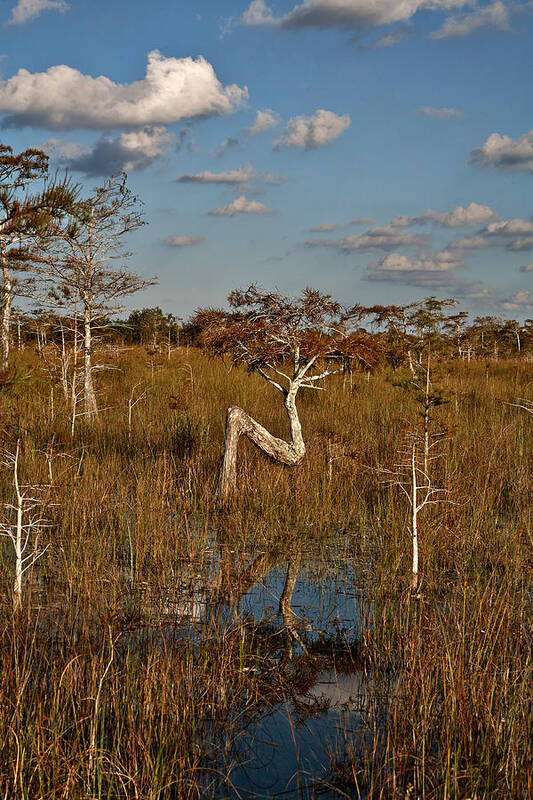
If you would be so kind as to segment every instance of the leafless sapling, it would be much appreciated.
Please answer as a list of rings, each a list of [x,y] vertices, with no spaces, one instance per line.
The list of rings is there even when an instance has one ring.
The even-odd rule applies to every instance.
[[[399,487],[407,499],[410,507],[410,524],[409,531],[412,543],[411,588],[416,593],[419,589],[419,515],[426,506],[443,501],[445,489],[434,487],[427,469],[427,461],[439,457],[426,454],[424,437],[416,433],[408,433],[404,445],[400,452],[400,460],[392,470],[385,469],[381,470],[386,485]],[[443,437],[439,437],[430,444],[430,452],[441,443]]]
[[[14,610],[19,611],[22,605],[23,587],[23,576],[48,549],[48,545],[43,549],[38,549],[38,535],[46,523],[38,514],[32,513],[38,508],[42,506],[42,498],[37,495],[41,487],[30,485],[25,485],[20,482],[19,471],[20,444],[18,440],[15,452],[5,451],[3,455],[2,463],[10,469],[13,475],[14,502],[5,504],[6,511],[14,517],[9,521],[0,523],[0,535],[8,538],[12,544],[15,560],[15,577],[13,587]]]

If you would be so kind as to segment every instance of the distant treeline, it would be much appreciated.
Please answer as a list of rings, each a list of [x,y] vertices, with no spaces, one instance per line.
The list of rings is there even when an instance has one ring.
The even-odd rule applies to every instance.
[[[533,360],[533,319],[526,319],[524,323],[495,316],[480,316],[471,320],[466,312],[424,316],[424,312],[434,299],[430,298],[422,303],[414,303],[407,306],[371,307],[362,328],[373,336],[384,361],[395,367],[401,365],[409,348],[415,356],[422,328],[428,325],[432,327],[433,347],[443,356],[464,360],[520,358],[526,360]],[[100,342],[113,346],[141,346],[154,351],[173,349],[180,346],[201,346],[201,326],[195,316],[186,321],[171,314],[165,314],[158,306],[133,310],[127,318],[122,320],[105,317],[94,321]],[[48,344],[64,344],[72,339],[73,332],[80,329],[80,321],[76,316],[37,311],[33,313],[14,313],[11,323],[11,336],[13,344],[18,347],[33,346],[40,350]]]

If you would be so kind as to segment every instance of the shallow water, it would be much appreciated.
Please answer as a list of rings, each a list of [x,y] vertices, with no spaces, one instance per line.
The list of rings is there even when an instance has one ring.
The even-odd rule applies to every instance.
[[[153,581],[136,582],[126,567],[119,577],[123,587],[121,606],[126,623],[120,637],[121,648],[149,653],[152,648],[185,639],[197,648],[220,641],[227,631],[237,629],[252,640],[257,656],[256,666],[245,668],[258,671],[264,686],[272,678],[272,690],[253,702],[252,709],[235,707],[231,724],[226,727],[215,720],[198,747],[205,753],[205,797],[229,798],[302,798],[347,796],[331,784],[331,762],[342,760],[346,745],[365,735],[368,725],[368,681],[358,657],[365,604],[352,559],[333,550],[275,555],[264,551],[239,551],[215,544],[208,546],[198,559],[185,559],[167,575],[156,576]],[[56,623],[48,616],[46,624],[49,634]],[[57,636],[62,634],[59,615]],[[67,632],[72,641],[76,631]],[[50,589],[43,583],[43,595]]]
[[[353,572],[336,559],[307,554],[272,567],[263,563],[256,581],[240,596],[236,586],[232,587],[230,603],[202,601],[197,588],[195,598],[181,603],[180,613],[190,612],[191,622],[208,624],[212,614],[229,625],[242,618],[252,630],[267,632],[274,658],[283,663],[287,682],[282,698],[245,724],[236,727],[224,744],[224,763],[218,763],[224,776],[217,787],[216,796],[231,798],[302,798],[347,796],[333,788],[329,778],[331,758],[342,759],[346,740],[365,728],[368,702],[365,677],[354,655],[359,642],[361,623],[361,602]],[[245,556],[242,560],[249,575],[249,564],[258,562]]]

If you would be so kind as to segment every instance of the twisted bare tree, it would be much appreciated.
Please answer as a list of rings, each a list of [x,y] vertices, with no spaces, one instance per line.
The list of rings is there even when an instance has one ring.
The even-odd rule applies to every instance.
[[[256,286],[251,286],[246,291],[236,290],[230,294],[229,301],[232,311],[199,310],[194,321],[201,329],[200,342],[216,354],[229,356],[234,364],[245,364],[250,372],[256,372],[282,395],[289,426],[289,439],[285,440],[274,436],[240,407],[232,406],[227,409],[224,455],[219,478],[219,494],[225,499],[235,490],[237,482],[237,456],[239,440],[244,435],[269,457],[288,466],[299,465],[306,452],[296,401],[300,389],[324,390],[323,381],[355,361],[369,366],[376,361],[376,345],[374,340],[359,324],[369,311],[359,305],[347,310],[329,296],[308,288],[297,298],[262,291]]]

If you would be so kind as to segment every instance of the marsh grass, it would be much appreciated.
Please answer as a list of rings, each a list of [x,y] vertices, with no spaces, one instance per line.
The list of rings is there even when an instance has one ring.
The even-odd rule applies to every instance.
[[[410,597],[408,511],[400,491],[381,485],[378,468],[394,464],[406,433],[418,424],[417,408],[384,371],[348,382],[334,377],[325,393],[301,391],[300,410],[308,451],[303,465],[290,470],[270,462],[245,443],[239,455],[240,492],[222,509],[215,496],[226,406],[239,404],[277,436],[286,433],[280,398],[258,378],[184,347],[168,358],[139,349],[101,355],[114,368],[97,373],[102,413],[97,421],[79,420],[71,440],[70,417],[58,384],[52,390],[41,361],[29,351],[18,356],[17,374],[24,378],[0,393],[0,420],[6,450],[21,440],[21,473],[25,482],[45,485],[43,513],[49,523],[39,540],[51,548],[25,580],[22,612],[12,611],[12,556],[5,542],[0,551],[0,796],[8,798],[144,798],[148,800],[232,795],[228,766],[232,737],[265,709],[290,696],[297,679],[280,654],[279,641],[237,613],[228,618],[229,580],[236,596],[296,553],[317,552],[350,564],[354,590],[361,599],[361,624],[351,643],[371,686],[366,722],[346,732],[346,749],[332,759],[331,781],[340,796],[387,798],[527,798],[533,796],[532,627],[532,522],[533,426],[530,418],[500,401],[532,396],[533,374],[530,363],[444,363],[441,382],[450,401],[435,413],[435,426],[447,436],[433,479],[448,491],[451,502],[430,508],[421,523],[421,597]],[[224,574],[220,554],[223,547],[247,568]],[[147,396],[135,407],[129,432],[127,399],[137,384]],[[0,472],[0,501],[10,502],[12,488],[8,471]],[[191,595],[209,611],[200,622],[191,613]],[[299,662],[307,675],[313,653]],[[169,603],[181,592],[184,604]]]

